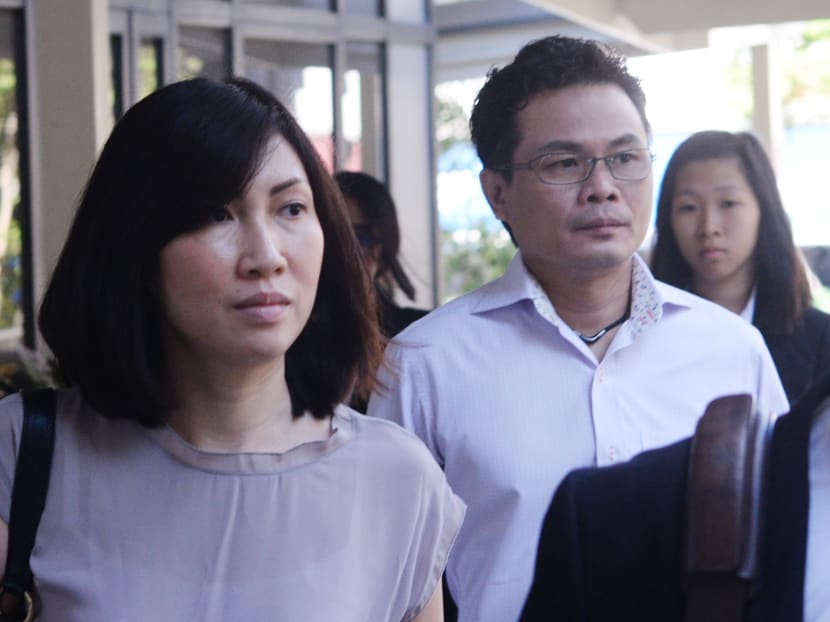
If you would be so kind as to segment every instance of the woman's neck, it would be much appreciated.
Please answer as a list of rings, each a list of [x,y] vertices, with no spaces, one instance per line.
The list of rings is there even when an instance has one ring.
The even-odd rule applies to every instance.
[[[217,373],[202,366],[196,369],[190,367],[170,373],[168,382],[174,406],[167,419],[168,424],[184,439],[199,449],[221,452],[284,452],[299,444],[327,438],[331,431],[330,419],[320,420],[306,414],[296,418],[292,415],[291,400],[284,372],[284,361],[280,361],[269,367],[255,370]]]
[[[693,292],[698,295],[718,304],[738,314],[742,313],[749,301],[754,287],[754,278],[742,278],[724,281],[696,281],[693,285]]]

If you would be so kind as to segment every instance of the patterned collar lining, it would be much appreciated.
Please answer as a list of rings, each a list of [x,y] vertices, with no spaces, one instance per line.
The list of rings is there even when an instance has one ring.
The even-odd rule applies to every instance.
[[[632,297],[630,317],[631,327],[636,336],[659,321],[662,315],[662,300],[656,288],[654,280],[642,259],[635,254],[632,263]],[[537,312],[548,321],[557,327],[564,324],[557,314],[547,295],[537,280],[528,271],[531,287],[531,299]]]

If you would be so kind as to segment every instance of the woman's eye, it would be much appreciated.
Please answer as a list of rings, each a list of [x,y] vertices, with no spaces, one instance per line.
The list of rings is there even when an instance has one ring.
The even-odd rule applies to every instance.
[[[209,217],[212,222],[223,222],[230,219],[231,215],[227,207],[228,206],[218,206],[211,208],[209,213]]]
[[[722,206],[726,208],[730,208],[734,207],[738,205],[738,201],[729,199],[731,200],[725,200],[722,202]]]
[[[283,214],[290,216],[299,216],[305,209],[305,207],[302,203],[296,202],[284,206],[281,210]]]
[[[691,213],[696,210],[696,206],[692,204],[681,204],[677,206],[676,205],[675,210],[680,213]]]

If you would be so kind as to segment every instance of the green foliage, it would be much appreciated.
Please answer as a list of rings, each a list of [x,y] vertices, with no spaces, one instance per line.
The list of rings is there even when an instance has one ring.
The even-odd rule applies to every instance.
[[[158,83],[158,73],[159,69],[158,65],[157,50],[154,44],[142,44],[139,50],[138,66],[139,72],[139,99],[143,98],[162,86]],[[200,70],[201,66],[195,69]]]
[[[830,20],[817,20],[806,23],[793,47],[791,54],[784,59],[785,79],[785,91],[783,95],[787,126],[798,126],[825,125],[830,123]]]
[[[502,229],[493,230],[482,220],[473,229],[454,231],[442,230],[442,253],[444,269],[444,302],[474,289],[500,276],[507,267],[515,253],[515,249],[506,231]]]
[[[741,116],[749,120],[753,114],[752,69],[751,57],[747,49],[736,50],[725,69],[727,81],[731,88],[725,93],[718,94],[724,101],[724,106],[740,111]]]
[[[204,60],[197,56],[188,54],[183,50],[179,48],[178,53],[179,64],[178,66],[179,74],[178,78],[182,80],[202,76],[205,64]]]
[[[12,349],[0,349],[0,397],[23,390],[51,386],[65,386],[56,367],[53,357],[48,359],[36,352],[19,345]]]
[[[0,261],[0,329],[18,326],[23,322],[20,306],[20,295],[23,277],[20,258],[22,247],[20,223],[13,215],[9,221],[0,223],[0,249],[4,249]],[[0,164],[16,155],[17,126],[16,118],[9,118],[16,114],[15,105],[16,76],[14,63],[8,58],[0,58]],[[12,204],[16,206],[20,199],[16,188],[0,187],[0,193],[16,193],[12,198]]]
[[[437,112],[436,132],[440,152],[445,152],[456,143],[469,139],[469,129],[465,112],[460,103],[447,98],[441,98],[439,97],[437,101],[438,105]]]
[[[0,290],[2,294],[0,301],[0,329],[18,326],[22,323],[20,304],[20,292],[23,274],[20,260],[21,246],[21,232],[19,222],[13,218],[8,231],[0,231],[0,236],[5,237],[6,245],[6,255],[0,258]]]
[[[814,44],[820,42],[830,42],[830,19],[814,20],[806,23],[803,31],[801,35],[801,42],[799,46],[799,50],[804,51],[808,50]]]
[[[830,123],[830,20],[813,20],[799,26],[795,31],[791,30],[777,43],[777,52],[782,71],[783,89],[782,97],[786,126],[793,127],[824,125]],[[738,49],[726,69],[726,77],[730,87],[729,92],[720,94],[725,106],[739,110],[749,120],[753,114],[752,71],[752,61],[749,49]]]
[[[475,289],[501,275],[504,271],[515,253],[515,249],[506,231],[499,226],[493,227],[494,220],[487,218],[470,224],[468,228],[453,230],[441,228],[441,253],[443,269],[443,302]],[[436,94],[437,102],[436,136],[441,155],[457,144],[470,141],[468,114],[460,100],[472,100],[472,91],[477,91],[480,86],[479,82],[459,84],[442,89]]]

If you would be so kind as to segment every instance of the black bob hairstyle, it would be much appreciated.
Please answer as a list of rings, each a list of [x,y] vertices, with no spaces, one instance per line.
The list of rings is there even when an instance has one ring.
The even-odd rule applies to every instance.
[[[765,334],[789,334],[812,303],[810,289],[803,262],[794,244],[791,227],[776,184],[774,171],[763,147],[755,136],[746,132],[733,133],[713,130],[694,133],[676,149],[667,166],[661,185],[657,208],[656,225],[656,240],[651,258],[651,268],[655,277],[668,283],[683,288],[690,287],[692,279],[692,270],[680,251],[672,226],[671,211],[679,171],[689,163],[714,159],[736,158],[760,208],[760,220],[755,252],[756,305],[753,323]]]
[[[377,286],[383,296],[390,301],[394,299],[394,285],[396,284],[411,301],[415,299],[415,289],[402,267],[398,258],[400,247],[400,232],[394,200],[386,185],[367,173],[350,171],[340,171],[335,174],[335,180],[343,194],[354,201],[365,219],[373,240],[380,247],[380,256],[378,261]]]
[[[511,63],[501,68],[491,68],[484,85],[478,94],[471,114],[470,125],[472,139],[483,166],[490,169],[509,164],[520,139],[516,119],[517,113],[526,106],[533,97],[543,91],[560,89],[573,86],[615,84],[622,88],[634,105],[644,125],[646,134],[650,136],[650,128],[645,112],[645,96],[638,80],[628,73],[624,59],[594,41],[555,35],[530,42],[521,49]],[[513,172],[507,169],[498,171],[509,181]]]
[[[217,208],[242,195],[264,157],[265,148],[273,136],[281,135],[298,155],[308,177],[325,243],[319,284],[309,321],[286,354],[286,375],[294,417],[306,412],[323,418],[355,388],[365,390],[372,382],[382,352],[373,298],[340,193],[313,146],[288,110],[273,95],[250,81],[237,78],[224,82],[198,78],[167,85],[134,105],[115,126],[91,174],[40,309],[39,327],[66,381],[77,386],[90,404],[104,416],[135,419],[148,426],[161,423],[173,405],[171,392],[165,389],[161,311],[155,290],[161,249],[173,238],[202,226]]]

